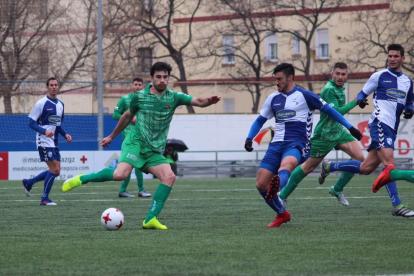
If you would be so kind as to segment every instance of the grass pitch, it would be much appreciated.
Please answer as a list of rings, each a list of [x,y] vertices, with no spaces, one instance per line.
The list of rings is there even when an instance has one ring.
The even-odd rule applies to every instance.
[[[255,190],[255,179],[177,179],[171,194],[158,220],[169,227],[168,231],[142,230],[142,222],[151,203],[151,198],[117,198],[120,182],[91,183],[64,194],[60,189],[63,181],[56,181],[50,196],[59,206],[39,206],[43,183],[37,183],[32,191],[32,197],[26,198],[21,181],[0,181],[1,230],[0,241],[0,275],[379,275],[409,274],[414,272],[414,218],[392,217],[391,204],[386,190],[382,189],[375,195],[371,190],[374,177],[356,176],[344,191],[351,206],[344,207],[334,198],[328,194],[328,188],[334,184],[336,178],[330,176],[322,187],[318,184],[316,177],[307,177],[288,200],[288,209],[292,216],[292,221],[278,228],[265,228],[276,216]],[[100,224],[100,214],[108,207],[116,207],[122,210],[125,216],[125,225],[118,231],[106,231]],[[402,181],[398,184],[401,200],[414,206],[414,185]],[[158,180],[145,180],[146,189],[153,194],[158,184]],[[135,182],[131,181],[128,192],[136,194],[137,190]]]

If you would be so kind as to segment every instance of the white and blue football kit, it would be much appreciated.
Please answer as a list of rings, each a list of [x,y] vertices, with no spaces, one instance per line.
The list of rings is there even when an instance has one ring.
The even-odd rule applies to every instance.
[[[295,86],[289,93],[282,93],[277,91],[268,96],[260,112],[260,114],[250,129],[247,139],[253,139],[258,133],[265,122],[270,119],[275,118],[275,129],[274,136],[260,164],[260,168],[268,170],[274,174],[278,174],[280,178],[280,190],[286,185],[291,172],[285,169],[278,171],[283,160],[288,156],[292,156],[297,159],[298,164],[303,163],[308,157],[310,152],[314,110],[318,109],[326,113],[349,129],[352,127],[343,117],[340,113],[335,110],[315,94],[305,89]],[[266,199],[266,192],[259,191],[265,201],[273,210],[279,214],[283,213],[285,209],[281,204],[277,196],[271,200]]]
[[[36,145],[39,152],[39,155],[42,161],[49,161],[56,160],[60,162],[61,158],[58,147],[58,134],[65,136],[66,134],[60,126],[63,120],[64,114],[64,105],[59,99],[52,99],[46,96],[39,100],[29,115],[31,121],[29,126],[36,131]],[[54,134],[54,136],[50,138],[45,135],[45,130],[51,130]]]
[[[66,135],[65,131],[60,127],[64,116],[64,106],[62,102],[57,99],[53,99],[47,96],[45,96],[37,102],[35,106],[29,115],[29,127],[36,131],[36,144],[41,161],[47,162],[56,160],[60,162],[61,158],[58,146],[58,135],[60,134],[65,137]],[[22,181],[27,196],[30,196],[30,190],[35,183],[44,179],[44,187],[40,205],[57,205],[53,201],[49,199],[49,194],[54,182],[54,180],[58,175],[51,171],[47,170],[30,179],[23,179]],[[45,135],[46,130],[52,131],[55,135],[49,138]]]
[[[60,126],[63,120],[64,112],[64,104],[60,100],[56,99],[52,99],[46,96],[39,100],[29,115],[29,117],[37,123],[43,129],[52,131],[54,133],[54,137],[50,138],[43,134],[38,132],[36,134],[37,147],[58,147],[58,134],[57,127]]]
[[[274,136],[271,143],[278,142],[288,142],[300,147],[302,151],[302,158],[304,158],[308,155],[310,148],[310,139],[312,131],[314,111],[316,109],[321,109],[324,104],[327,104],[315,94],[302,88],[296,86],[293,90],[286,94],[277,91],[271,94],[266,100],[260,112],[260,115],[267,119],[275,118],[275,127]]]
[[[277,91],[268,96],[260,112],[259,116],[253,125],[248,135],[248,139],[253,139],[267,120],[275,118],[275,134],[263,159],[260,166],[276,174],[282,160],[286,155],[292,155],[291,149],[295,148],[299,150],[300,156],[296,153],[294,155],[300,164],[308,158],[310,151],[310,140],[312,132],[314,111],[316,109],[324,111],[330,115],[348,128],[352,127],[341,115],[328,105],[314,93],[302,88],[295,86],[291,91],[285,94]]]
[[[380,71],[373,74],[365,84],[362,90],[357,96],[357,100],[366,99],[370,94],[374,93],[373,98],[374,110],[370,118],[369,122],[371,142],[367,150],[370,151],[373,149],[378,150],[382,148],[390,148],[394,149],[394,145],[396,138],[400,121],[400,117],[403,111],[413,109],[413,83],[411,79],[401,72],[395,72],[389,68]],[[337,171],[344,171],[354,173],[360,173],[361,162],[354,160],[346,162],[331,162],[329,168],[330,172]],[[394,207],[402,204],[398,194],[397,184],[394,180],[385,185]],[[412,180],[411,176],[407,181]]]
[[[371,144],[368,149],[376,148],[377,149],[384,147],[394,148],[394,144],[400,121],[400,117],[404,109],[413,109],[413,84],[411,79],[401,72],[394,72],[389,68],[380,71],[373,74],[363,87],[362,91],[358,94],[357,99],[366,99],[370,94],[374,93],[373,98],[374,110],[370,118],[369,122],[371,138]]]

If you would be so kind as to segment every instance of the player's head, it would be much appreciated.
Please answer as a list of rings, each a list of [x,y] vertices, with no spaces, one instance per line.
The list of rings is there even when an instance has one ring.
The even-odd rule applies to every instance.
[[[52,82],[52,80],[57,82],[57,83],[59,87],[59,82],[57,78],[53,77],[49,77],[51,78],[48,78],[46,82],[46,86],[49,86],[50,82],[51,80]]]
[[[134,92],[139,91],[145,88],[143,79],[138,77],[136,78],[134,78],[132,84],[132,88]]]
[[[151,68],[150,74],[151,76],[151,80],[153,84],[153,88],[157,91],[161,93],[164,92],[167,87],[171,70],[172,70],[172,68],[168,63],[164,62],[156,62]]]
[[[332,74],[332,79],[338,87],[343,87],[348,77],[348,67],[346,63],[342,62],[338,62],[334,64]]]
[[[153,64],[150,70],[150,73],[151,77],[154,77],[155,72],[160,71],[164,71],[168,73],[168,77],[169,76],[172,69],[171,65],[166,62],[164,62],[160,61],[162,62],[157,62]]]
[[[54,99],[57,97],[57,93],[59,92],[59,81],[54,77],[52,77],[48,79],[46,83],[46,87],[48,91],[48,96]]]
[[[280,92],[286,93],[292,90],[294,86],[293,80],[294,81],[295,70],[292,64],[288,63],[281,63],[274,68],[273,75],[279,92]]]
[[[387,48],[388,53],[388,57],[387,59],[389,67],[393,70],[397,72],[401,71],[401,68],[403,63],[405,59],[404,52],[405,52],[403,46],[399,44],[390,44]]]
[[[402,45],[400,44],[390,44],[387,48],[387,52],[389,53],[391,51],[399,51],[401,56],[404,56],[405,52],[405,51]]]

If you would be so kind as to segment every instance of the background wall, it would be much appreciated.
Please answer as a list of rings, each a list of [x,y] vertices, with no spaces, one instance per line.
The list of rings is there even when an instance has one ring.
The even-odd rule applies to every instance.
[[[221,151],[244,150],[244,142],[252,124],[258,115],[241,114],[223,115],[200,115],[174,115],[168,137],[183,140],[191,151]],[[66,115],[62,125],[66,132],[72,135],[74,141],[68,145],[63,137],[59,137],[59,149],[72,151],[87,150],[98,150],[97,131],[97,115]],[[35,140],[35,132],[28,125],[28,119],[26,115],[1,115],[0,120],[3,130],[0,134],[0,151],[36,151]],[[412,120],[401,119],[396,146],[398,148],[414,148],[412,136],[414,132],[414,125]],[[349,114],[344,117],[365,135],[360,144],[361,148],[366,148],[370,142],[368,125],[370,114]],[[118,122],[113,120],[111,115],[104,115],[104,136],[109,135]],[[254,149],[266,151],[270,136],[264,138],[261,146],[254,142]],[[122,141],[119,135],[107,150],[120,150]],[[273,119],[264,124],[263,129],[274,125]],[[319,114],[314,115],[314,127],[319,120]]]

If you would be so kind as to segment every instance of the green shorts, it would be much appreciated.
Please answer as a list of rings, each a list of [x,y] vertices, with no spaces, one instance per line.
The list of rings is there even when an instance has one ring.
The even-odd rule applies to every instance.
[[[119,160],[119,162],[125,162],[131,165],[135,168],[137,168],[146,173],[146,169],[150,167],[155,166],[162,164],[169,164],[165,157],[161,153],[153,151],[153,150],[143,146],[141,144],[138,140],[129,139],[130,135],[128,135],[125,139],[122,144],[121,153]]]
[[[320,158],[324,157],[333,149],[339,150],[339,146],[346,143],[351,142],[356,140],[351,134],[345,131],[343,131],[342,135],[340,135],[339,139],[335,141],[329,141],[323,140],[320,136],[318,137],[312,137],[311,140],[311,150],[310,157],[315,158]]]

